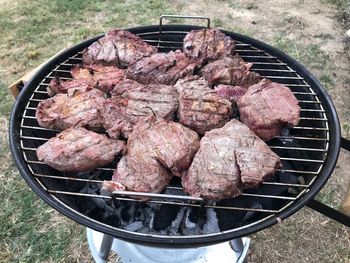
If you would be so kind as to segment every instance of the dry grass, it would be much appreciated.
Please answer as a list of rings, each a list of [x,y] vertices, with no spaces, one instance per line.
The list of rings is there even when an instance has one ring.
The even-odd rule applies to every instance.
[[[348,89],[348,82],[349,63],[342,58],[341,39],[342,29],[334,24],[333,17],[339,12],[334,8],[317,1],[237,1],[210,1],[180,1],[164,2],[159,0],[145,1],[82,1],[56,0],[16,1],[0,0],[0,34],[2,38],[0,42],[0,160],[0,193],[2,197],[2,208],[0,212],[0,262],[92,262],[87,246],[84,229],[51,209],[34,194],[20,177],[11,159],[8,144],[8,117],[13,102],[5,89],[7,85],[63,48],[105,31],[113,27],[120,27],[150,24],[156,24],[160,14],[171,14],[209,15],[216,26],[250,35],[268,42],[284,50],[301,61],[329,88],[338,109],[344,129],[350,121]],[[250,262],[350,262],[350,233],[348,229],[309,209],[304,209],[281,224],[260,232],[252,236],[252,245],[249,256]],[[318,198],[327,203],[336,206],[340,203],[347,184],[347,180],[349,154],[344,152],[334,174]]]

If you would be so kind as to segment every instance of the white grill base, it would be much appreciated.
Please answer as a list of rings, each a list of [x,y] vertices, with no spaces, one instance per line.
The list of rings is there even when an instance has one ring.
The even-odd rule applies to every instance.
[[[181,263],[185,262],[192,263],[212,263],[216,262],[225,263],[241,263],[245,262],[250,243],[250,238],[244,238],[205,247],[182,249],[173,249],[152,247],[148,246],[138,245],[117,239],[112,238],[94,230],[87,228],[87,237],[90,250],[96,263],[105,263],[109,253],[110,248],[121,257],[122,262],[139,263],[139,262],[148,263]]]

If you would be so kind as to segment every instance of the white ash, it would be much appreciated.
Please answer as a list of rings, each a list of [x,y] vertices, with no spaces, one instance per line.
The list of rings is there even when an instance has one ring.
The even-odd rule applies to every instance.
[[[207,211],[207,220],[203,227],[203,233],[208,234],[217,232],[221,232],[220,231],[218,223],[218,220],[216,212],[212,208],[208,208]]]
[[[184,206],[179,212],[175,220],[173,220],[171,226],[169,228],[169,234],[176,235],[180,234],[179,233],[180,225],[183,219],[185,213],[187,209]]]
[[[143,227],[143,222],[141,221],[136,221],[134,222],[129,224],[124,227],[125,230],[134,232],[137,231]]]

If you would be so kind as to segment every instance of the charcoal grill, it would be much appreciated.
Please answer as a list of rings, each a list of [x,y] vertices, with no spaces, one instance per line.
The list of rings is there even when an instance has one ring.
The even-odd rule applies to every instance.
[[[271,80],[285,85],[290,88],[299,101],[301,108],[301,118],[298,126],[284,129],[281,135],[269,141],[269,146],[280,156],[283,166],[270,181],[264,182],[259,189],[244,191],[238,202],[228,202],[208,203],[201,199],[187,196],[176,181],[170,185],[165,193],[155,194],[124,192],[115,192],[111,195],[104,195],[98,192],[82,192],[81,187],[88,184],[101,186],[102,181],[110,179],[117,161],[110,166],[97,169],[94,173],[85,174],[81,177],[54,171],[36,158],[35,149],[55,135],[59,131],[40,127],[35,118],[35,113],[38,103],[49,97],[46,91],[49,81],[57,75],[66,80],[71,79],[70,70],[73,66],[82,62],[82,50],[101,37],[101,35],[83,42],[59,54],[44,65],[26,85],[18,96],[11,115],[9,138],[14,159],[22,176],[29,185],[40,197],[57,210],[72,219],[90,228],[116,238],[136,243],[156,246],[185,247],[214,244],[248,235],[280,222],[310,202],[330,177],[336,163],[340,148],[340,129],[338,117],[332,101],[324,88],[314,76],[295,60],[278,50],[258,40],[236,33],[222,30],[236,41],[236,51],[245,61],[253,63],[252,70]],[[225,216],[229,220],[237,215],[250,215],[250,219],[243,222],[238,222],[232,227],[209,233],[172,235],[154,232],[146,233],[128,230],[100,217],[98,213],[89,213],[82,211],[76,201],[87,203],[91,200],[100,200],[111,203],[140,203],[139,199],[134,197],[148,197],[148,204],[176,207],[185,207],[196,208],[200,211],[211,209],[218,211],[225,211]],[[191,30],[201,28],[200,26],[180,25],[163,25],[161,16],[160,25],[145,26],[126,29],[140,36],[146,42],[157,47],[161,53],[181,48],[184,36]],[[313,201],[313,208],[320,210],[320,204]],[[254,205],[248,200],[258,200],[259,205]],[[290,177],[295,178],[291,181],[284,180]],[[208,28],[211,21],[206,18]]]

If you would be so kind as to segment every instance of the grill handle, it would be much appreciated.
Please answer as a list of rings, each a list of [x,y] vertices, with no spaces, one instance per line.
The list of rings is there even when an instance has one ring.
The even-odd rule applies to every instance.
[[[211,22],[209,17],[201,16],[193,16],[175,15],[162,15],[160,16],[159,25],[159,41],[161,40],[162,32],[163,19],[166,18],[170,18],[187,19],[205,20],[207,21],[207,28],[210,28],[210,24]],[[159,43],[158,44],[159,46]]]

